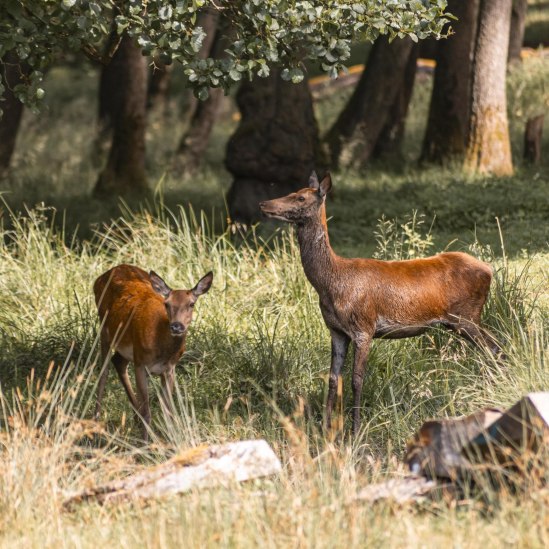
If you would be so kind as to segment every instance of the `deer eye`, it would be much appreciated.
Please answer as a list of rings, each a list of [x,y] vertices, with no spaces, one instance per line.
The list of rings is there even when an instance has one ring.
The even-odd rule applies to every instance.
[[[300,202],[304,202],[305,201],[305,197],[303,196],[299,196],[298,199]]]

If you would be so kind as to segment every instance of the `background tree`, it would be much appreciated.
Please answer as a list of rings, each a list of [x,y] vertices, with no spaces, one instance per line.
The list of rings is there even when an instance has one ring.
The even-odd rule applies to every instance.
[[[97,196],[108,196],[112,194],[143,193],[148,189],[145,170],[145,137],[146,119],[147,73],[146,61],[139,49],[130,37],[125,33],[110,63],[103,68],[103,80],[109,83],[103,91],[108,94],[109,100],[105,101],[109,119],[113,129],[111,146],[107,162],[99,177],[93,193]]]
[[[318,130],[314,114],[310,91],[306,80],[296,84],[283,81],[278,70],[274,70],[268,78],[242,82],[236,97],[241,114],[241,120],[236,132],[229,138],[225,165],[234,178],[227,199],[231,219],[246,224],[258,219],[260,215],[258,206],[260,201],[280,196],[302,187],[318,161],[319,145]]]
[[[383,36],[376,40],[368,57],[366,66],[350,99],[328,132],[324,140],[332,167],[337,167],[344,155],[346,162],[359,160],[363,164],[372,155],[379,137],[387,122],[389,115],[404,82],[405,69],[412,51],[413,41],[409,38],[397,39],[390,42],[388,38]]]
[[[3,100],[0,105],[4,112],[3,116],[0,120],[0,174],[8,169],[14,149],[23,111],[23,104],[15,93],[16,87],[22,84],[27,76],[29,71],[28,66],[20,61],[14,51],[9,51],[0,60],[0,71],[6,88],[4,93]]]
[[[487,173],[497,175],[509,175],[513,173],[507,113],[506,90],[506,75],[508,46],[512,0],[480,0],[476,37],[474,47],[471,88],[471,104],[465,163],[466,170],[475,173]]]
[[[211,88],[208,97],[202,101],[194,101],[191,105],[191,115],[188,127],[181,139],[172,164],[173,171],[177,174],[191,175],[196,172],[201,164],[224,93],[222,88]],[[227,21],[217,17],[211,21],[211,30],[213,38],[209,44],[209,51],[205,52],[205,58],[222,59],[226,57],[225,51],[230,40],[231,33],[227,26]]]
[[[410,51],[406,65],[404,69],[403,78],[392,105],[387,114],[385,123],[379,135],[371,155],[372,158],[386,160],[392,158],[397,158],[401,157],[402,151],[402,144],[404,136],[406,118],[412,95],[417,71],[417,61],[420,49],[419,44],[415,43]]]
[[[169,114],[169,90],[174,64],[167,65],[157,58],[152,61],[148,73],[147,110],[158,112],[162,116]]]
[[[458,19],[452,22],[453,35],[437,43],[436,65],[427,125],[421,156],[421,161],[444,163],[453,160],[463,161],[465,152],[470,106],[470,94],[473,50],[478,16],[478,0],[450,0],[449,9]]]
[[[318,60],[325,71],[335,77],[349,56],[351,40],[373,40],[383,33],[392,37],[408,35],[422,39],[431,34],[439,35],[444,21],[444,0],[408,0],[396,3],[391,0],[370,0],[359,3],[311,1],[260,0],[194,0],[190,3],[171,0],[144,3],[136,0],[117,3],[114,11],[112,0],[93,0],[82,2],[75,0],[20,0],[1,3],[0,8],[0,59],[13,50],[30,65],[26,84],[16,90],[17,97],[34,107],[43,95],[40,85],[45,68],[69,51],[82,51],[91,59],[106,63],[102,53],[113,20],[119,35],[126,34],[139,48],[144,56],[159,55],[164,62],[177,61],[182,62],[189,84],[200,99],[207,99],[210,87],[227,89],[244,78],[267,77],[271,66],[281,67],[281,77],[296,84],[304,79],[301,63],[308,58]],[[197,16],[200,10],[207,8],[222,11],[235,37],[227,46],[227,58],[202,60],[199,55],[205,34]],[[130,180],[129,173],[123,173],[123,164],[115,160],[122,150],[128,151],[128,145],[113,147],[109,163],[98,184],[97,193],[108,187],[109,192],[127,192]],[[126,165],[127,170],[136,174],[137,189],[142,187],[141,167]],[[125,154],[127,162],[137,161],[137,156]],[[4,93],[4,85],[0,82],[0,94]],[[114,140],[122,135],[115,130]],[[142,100],[139,96],[132,109]],[[127,121],[136,119],[127,115]]]
[[[521,50],[523,45],[527,10],[528,0],[512,0],[512,5],[510,29],[509,39],[508,60],[510,62],[521,62]]]

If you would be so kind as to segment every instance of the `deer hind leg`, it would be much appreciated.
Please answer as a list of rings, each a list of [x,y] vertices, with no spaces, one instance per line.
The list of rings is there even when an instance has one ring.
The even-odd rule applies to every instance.
[[[360,428],[360,415],[361,397],[365,372],[365,368],[371,344],[372,338],[370,335],[359,338],[355,342],[355,352],[352,379],[353,395],[353,407],[352,420],[353,418],[352,431],[353,437],[356,437]]]
[[[338,384],[338,380],[347,355],[350,338],[346,335],[340,332],[331,330],[332,345],[331,358],[331,365],[329,379],[329,384],[326,408],[326,429],[328,433],[332,430],[332,415]]]
[[[132,388],[128,373],[128,365],[129,361],[116,351],[112,359],[112,361],[116,369],[119,378],[124,388],[133,408],[137,411],[138,407],[137,399],[132,389]]]
[[[499,360],[506,359],[499,344],[491,334],[477,323],[470,320],[461,319],[458,321],[445,325],[474,345],[482,349],[487,349]]]
[[[149,401],[147,372],[145,367],[136,365],[135,372],[138,401],[137,411],[143,422],[143,438],[144,442],[148,442],[148,428],[151,421],[151,417]]]

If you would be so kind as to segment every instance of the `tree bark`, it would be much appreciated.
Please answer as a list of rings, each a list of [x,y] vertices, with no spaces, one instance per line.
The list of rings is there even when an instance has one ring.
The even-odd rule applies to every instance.
[[[147,193],[147,184],[145,170],[145,136],[146,114],[147,72],[146,60],[128,35],[124,35],[116,52],[108,65],[103,68],[102,81],[103,105],[104,111],[99,115],[108,116],[113,128],[112,142],[106,166],[100,175],[94,190],[94,195],[101,196],[140,194]]]
[[[231,220],[246,224],[261,218],[258,206],[260,201],[282,196],[304,186],[319,156],[318,130],[313,110],[312,99],[306,80],[297,85],[280,79],[280,69],[273,69],[269,78],[255,78],[253,82],[243,81],[236,98],[242,116],[240,124],[228,143],[225,163],[234,180],[227,196]]]
[[[189,125],[182,137],[172,165],[173,170],[187,176],[195,173],[200,166],[206,149],[208,145],[211,132],[219,110],[224,94],[223,90],[219,88],[211,88],[207,99],[203,101],[197,100]],[[231,33],[223,25],[223,20],[204,17],[210,27],[209,31],[216,35],[209,43],[210,49],[204,57],[220,58],[224,57],[224,52]],[[217,23],[218,27],[213,26],[213,20]]]
[[[521,51],[524,39],[525,26],[527,9],[527,0],[513,0],[511,16],[510,32],[508,56],[508,63],[521,62]]]
[[[99,79],[98,100],[98,124],[97,131],[92,148],[92,161],[95,166],[103,166],[112,141],[113,121],[113,116],[121,110],[124,99],[123,89],[118,86],[116,71],[111,66],[110,70],[107,66],[102,66]],[[110,62],[112,63],[121,42],[121,38],[113,26],[105,47],[105,54],[110,51],[114,52]]]
[[[0,61],[0,68],[2,75],[2,79],[5,89],[3,96],[3,101],[0,103],[3,113],[0,119],[0,175],[9,168],[12,156],[15,148],[16,140],[23,112],[23,105],[17,98],[12,91],[14,87],[22,82],[29,73],[28,67],[22,63],[14,52],[8,52]]]
[[[497,175],[511,175],[513,171],[507,114],[506,95],[506,71],[512,0],[481,0],[480,4],[477,31],[474,50],[472,80],[471,106],[465,163],[464,168],[471,173],[481,173]]]
[[[173,63],[168,65],[162,63],[159,59],[155,59],[154,64],[149,72],[148,79],[147,106],[147,110],[157,112],[163,115],[169,115],[169,90],[173,68]]]
[[[544,114],[542,114],[529,119],[526,124],[524,139],[524,158],[525,162],[536,165],[540,164],[541,156],[541,149],[542,135],[544,120]]]
[[[381,159],[402,158],[402,144],[404,136],[406,118],[413,91],[417,69],[417,60],[420,49],[419,44],[414,44],[410,52],[404,72],[404,76],[403,81],[397,93],[394,103],[390,109],[384,126],[380,133],[372,154],[372,158]]]
[[[205,59],[211,56],[212,46],[213,48],[220,16],[219,15],[219,11],[207,8],[199,13],[198,18],[198,23],[203,29],[206,35],[203,41],[198,57],[200,59]],[[201,102],[201,101],[196,98],[190,89],[187,93],[187,98],[186,102],[187,111],[185,114],[185,121],[191,122],[195,112]]]
[[[472,65],[472,55],[478,15],[478,0],[449,0],[448,11],[459,19],[451,23],[455,33],[449,38],[439,42],[436,58],[436,65],[427,126],[422,149],[421,161],[443,164],[453,160],[464,160],[468,119],[470,106],[469,102]]]
[[[397,39],[390,43],[386,37],[382,36],[374,43],[365,68],[351,98],[324,139],[332,166],[337,168],[345,155],[347,161],[357,152],[360,163],[365,163],[370,157],[403,82],[405,69],[413,44],[411,38]]]

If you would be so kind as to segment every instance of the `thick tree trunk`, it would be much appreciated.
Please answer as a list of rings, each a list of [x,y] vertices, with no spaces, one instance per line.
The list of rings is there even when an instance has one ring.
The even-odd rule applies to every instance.
[[[103,66],[100,73],[98,95],[98,125],[95,139],[93,143],[92,158],[94,165],[100,167],[104,165],[112,140],[113,122],[113,116],[121,110],[124,99],[124,90],[118,86],[117,77],[117,73],[114,67]],[[105,47],[105,54],[110,51],[114,52],[110,62],[117,64],[116,54],[121,42],[121,38],[114,28],[110,34]]]
[[[512,0],[480,0],[479,14],[473,61],[471,107],[466,155],[464,168],[471,173],[483,173],[497,175],[511,175],[513,171],[507,114],[506,95],[506,71]]]
[[[510,32],[508,58],[509,63],[521,61],[521,53],[524,37],[527,8],[527,0],[513,0],[511,16]]]
[[[305,185],[318,157],[319,149],[318,130],[313,110],[311,94],[306,80],[299,84],[294,84],[281,80],[279,69],[273,69],[269,78],[255,78],[252,82],[244,81],[237,94],[237,102],[242,116],[240,124],[228,143],[225,163],[234,178],[227,197],[230,215],[233,221],[247,224],[260,218],[259,201],[282,196]]]
[[[369,55],[365,69],[349,101],[324,139],[332,166],[337,167],[344,159],[346,164],[354,154],[358,152],[358,160],[364,164],[370,157],[403,82],[405,69],[413,44],[411,38],[397,39],[390,44],[386,36],[382,36],[376,40]]]
[[[107,112],[113,128],[112,142],[106,166],[100,175],[94,190],[96,196],[139,194],[147,192],[145,168],[145,136],[146,114],[147,72],[146,61],[138,47],[134,44],[131,38],[125,35],[110,63],[104,67],[102,78],[103,105]]]
[[[404,135],[405,125],[408,110],[413,91],[417,69],[417,60],[420,49],[419,44],[414,44],[408,58],[404,73],[404,78],[393,104],[388,114],[388,117],[375,145],[372,155],[373,158],[380,159],[400,158],[402,155],[402,144]]]
[[[207,99],[203,101],[197,101],[188,127],[182,137],[172,165],[173,170],[178,173],[187,176],[196,172],[200,165],[209,142],[210,135],[224,95],[223,90],[218,88],[211,88]],[[214,19],[218,24],[217,31],[213,25],[213,19],[211,16],[204,21],[211,27],[209,31],[215,34],[215,38],[209,42],[209,52],[203,57],[222,58],[227,45],[228,30],[222,26],[224,20]]]
[[[448,11],[459,19],[451,23],[455,34],[448,38],[439,42],[436,58],[436,66],[428,119],[421,157],[421,161],[443,163],[452,160],[463,160],[465,152],[468,119],[473,46],[478,16],[478,0],[449,0]]]
[[[0,61],[1,80],[2,80],[5,88],[3,96],[3,100],[0,104],[3,113],[0,119],[0,175],[9,168],[10,163],[15,147],[16,140],[23,112],[23,104],[17,99],[12,90],[17,85],[22,82],[29,71],[27,66],[19,60],[15,53],[9,51]]]

